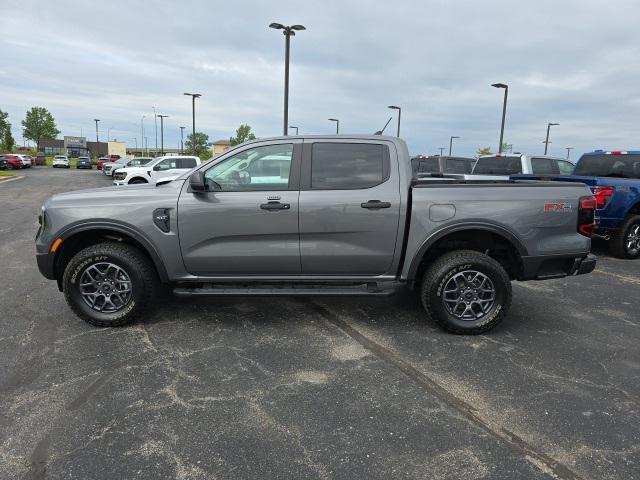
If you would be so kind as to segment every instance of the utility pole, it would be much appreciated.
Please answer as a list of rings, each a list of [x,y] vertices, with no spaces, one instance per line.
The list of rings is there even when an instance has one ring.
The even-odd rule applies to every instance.
[[[168,117],[168,115],[164,115],[158,114],[157,117],[159,117],[161,122],[161,155],[159,156],[163,156],[164,155],[163,138],[163,119]]]

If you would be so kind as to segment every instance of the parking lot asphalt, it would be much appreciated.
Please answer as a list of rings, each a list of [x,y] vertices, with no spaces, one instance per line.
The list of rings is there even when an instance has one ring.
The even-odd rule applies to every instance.
[[[406,291],[389,298],[290,298],[162,299],[141,323],[113,330],[90,327],[72,314],[55,283],[42,278],[36,268],[33,242],[40,205],[52,193],[111,184],[100,172],[37,168],[19,173],[25,178],[0,184],[0,306],[0,478],[145,479],[347,478],[514,479],[632,479],[640,476],[640,262],[612,259],[601,244],[594,246],[600,262],[592,275],[542,282],[514,283],[513,308],[504,323],[485,335],[466,337],[444,333],[426,318],[416,298]]]

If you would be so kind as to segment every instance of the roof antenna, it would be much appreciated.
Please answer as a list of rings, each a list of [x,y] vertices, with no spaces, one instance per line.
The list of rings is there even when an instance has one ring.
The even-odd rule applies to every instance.
[[[386,123],[382,130],[377,131],[373,134],[376,135],[382,135],[384,131],[392,119],[392,117],[390,117],[388,121]]]

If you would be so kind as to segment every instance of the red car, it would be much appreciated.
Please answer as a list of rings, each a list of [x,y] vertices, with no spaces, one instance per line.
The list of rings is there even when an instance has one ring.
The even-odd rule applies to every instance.
[[[3,156],[6,161],[8,164],[9,168],[14,169],[19,169],[23,168],[23,164],[21,159],[16,155],[12,154],[4,154]]]
[[[102,157],[99,158],[96,165],[98,170],[102,170],[102,168],[105,163],[114,162],[117,160],[121,158],[121,156],[119,155],[111,154],[113,155],[109,155]]]

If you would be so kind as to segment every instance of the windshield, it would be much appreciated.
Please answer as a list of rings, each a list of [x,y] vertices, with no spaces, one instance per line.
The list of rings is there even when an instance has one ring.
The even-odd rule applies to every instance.
[[[474,163],[474,159],[459,157],[449,157],[445,158],[444,165],[444,173],[461,174],[470,174]]]
[[[601,154],[603,155],[583,155],[579,161],[573,173],[574,175],[607,177],[630,178],[640,178],[640,154],[612,155]]]
[[[58,159],[63,159],[63,160],[67,158],[64,156],[56,156],[53,158]]]
[[[473,169],[473,174],[505,175],[509,175],[522,173],[522,162],[520,156],[487,156],[485,157],[480,157]]]
[[[435,173],[439,172],[439,166],[438,157],[428,157],[426,158],[412,158],[411,162],[413,174],[422,173]]]

